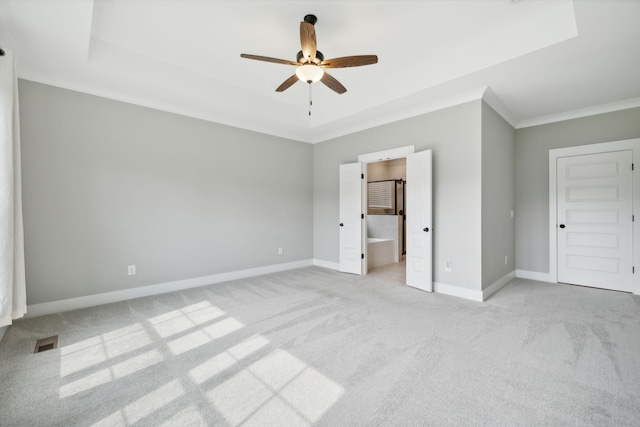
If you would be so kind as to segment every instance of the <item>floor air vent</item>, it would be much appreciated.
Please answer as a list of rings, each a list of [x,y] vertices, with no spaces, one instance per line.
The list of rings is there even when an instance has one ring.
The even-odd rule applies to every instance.
[[[37,340],[35,348],[34,353],[38,353],[49,350],[57,348],[58,340],[58,335],[54,336]]]

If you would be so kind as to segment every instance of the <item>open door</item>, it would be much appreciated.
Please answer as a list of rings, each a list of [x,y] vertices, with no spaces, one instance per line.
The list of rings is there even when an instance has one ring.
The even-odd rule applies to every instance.
[[[431,292],[433,291],[432,274],[432,155],[431,150],[427,150],[406,156],[406,174],[407,178],[406,191],[406,279],[407,285]]]
[[[366,274],[366,265],[364,257],[366,246],[362,240],[367,236],[364,231],[365,225],[363,206],[365,175],[364,163],[340,164],[339,182],[340,238],[340,271],[355,274]]]

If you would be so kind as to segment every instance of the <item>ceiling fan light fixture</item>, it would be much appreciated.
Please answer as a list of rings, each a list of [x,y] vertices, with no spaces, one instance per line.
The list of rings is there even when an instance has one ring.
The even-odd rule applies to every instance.
[[[300,66],[296,69],[296,74],[298,78],[302,81],[309,83],[313,83],[318,81],[322,78],[324,74],[324,70],[320,67],[316,65],[307,64]]]
[[[297,53],[295,62],[293,61],[251,54],[240,54],[242,58],[287,65],[292,65],[297,67],[295,72],[276,88],[276,92],[284,92],[299,80],[309,83],[309,92],[311,93],[311,83],[320,81],[331,90],[338,94],[344,94],[347,90],[342,84],[324,69],[345,68],[376,64],[378,60],[377,55],[359,55],[342,57],[324,60],[324,56],[317,48],[317,43],[314,25],[318,19],[313,15],[307,15],[300,24],[300,45],[302,49]]]

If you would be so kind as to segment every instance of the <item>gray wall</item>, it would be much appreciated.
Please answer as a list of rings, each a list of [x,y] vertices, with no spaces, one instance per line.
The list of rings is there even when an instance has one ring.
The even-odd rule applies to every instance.
[[[27,274],[27,302],[32,304],[311,258],[312,254],[312,146],[305,144],[21,80],[20,84],[22,136],[24,212]],[[128,264],[137,264],[137,276],[127,276]],[[284,247],[284,256],[277,256],[277,247]]]
[[[548,152],[551,149],[629,139],[640,137],[640,108],[626,110],[544,125],[520,129],[516,130],[516,147],[515,154],[516,176],[516,269],[534,272],[549,273],[549,178]]]
[[[338,176],[340,164],[357,162],[358,155],[408,145],[415,145],[417,151],[433,149],[433,225],[434,281],[477,290],[481,288],[481,217],[480,213],[481,191],[481,100],[468,103],[323,142],[313,145],[314,245],[314,259],[339,263],[339,199]],[[454,268],[452,272],[445,272],[445,261],[453,261]]]
[[[515,184],[514,151],[515,129],[483,101],[482,108],[482,285],[483,289],[487,287],[505,275],[515,270],[515,220],[511,218],[511,210],[515,209]],[[503,260],[507,256],[507,265]]]

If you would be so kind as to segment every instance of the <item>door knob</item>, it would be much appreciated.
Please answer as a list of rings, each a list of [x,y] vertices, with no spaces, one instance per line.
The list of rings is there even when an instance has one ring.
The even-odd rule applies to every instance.
[[[342,227],[345,225],[342,223],[340,223],[339,226]]]
[[[422,230],[425,232],[429,232],[429,228],[427,227],[426,227]]]
[[[559,227],[563,229],[565,228],[565,225],[564,224],[560,224]]]

